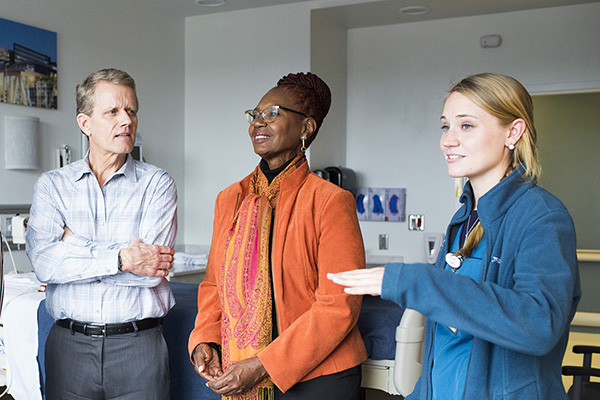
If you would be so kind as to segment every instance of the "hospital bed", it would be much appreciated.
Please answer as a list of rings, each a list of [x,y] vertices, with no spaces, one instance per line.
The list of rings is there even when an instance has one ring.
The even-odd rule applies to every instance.
[[[377,389],[392,395],[401,395],[405,397],[412,392],[417,381],[421,374],[425,323],[425,318],[415,310],[405,309],[390,301],[383,300],[379,297],[364,296],[358,323],[358,327],[361,333],[369,357],[362,365],[362,379],[361,386],[366,389]],[[377,267],[390,263],[403,263],[403,256],[398,256],[367,254],[367,268]]]
[[[421,373],[425,324],[425,318],[415,310],[407,309],[402,309],[393,303],[371,297],[365,297],[358,324],[370,358],[362,364],[362,387],[381,390],[389,394],[406,396],[412,392]],[[371,303],[383,304],[380,312],[374,314],[379,321],[375,324],[369,319]],[[372,329],[379,332],[375,341],[369,336]],[[386,348],[385,353],[378,349]],[[391,344],[384,344],[391,340]]]
[[[421,359],[424,324],[424,318],[412,310],[405,310],[394,303],[375,297],[365,296],[358,324],[370,357],[363,365],[363,387],[382,390],[388,393],[406,395],[411,392],[421,370]],[[171,399],[220,400],[218,396],[205,386],[204,382],[195,372],[188,358],[187,343],[189,333],[193,329],[197,308],[197,284],[171,282],[171,286],[177,303],[163,320],[163,327],[169,352],[171,373]],[[42,388],[45,377],[44,368],[44,347],[46,338],[53,322],[46,311],[43,295],[32,290],[32,293],[14,300],[9,307],[14,307],[12,312],[3,317],[3,324],[16,328],[24,318],[23,312],[30,314],[26,319],[33,320],[32,324],[23,325],[23,329],[34,330],[24,336],[29,337],[37,332],[37,349],[31,345],[32,340],[28,339],[23,345],[33,349],[33,354],[27,356],[25,360],[21,357],[8,357],[13,359],[8,368],[14,372],[12,379],[14,386],[10,393],[16,393],[15,400],[43,398]],[[7,354],[21,354],[22,348],[7,347]],[[9,329],[14,336],[24,335],[17,329]],[[21,376],[27,376],[25,383]],[[15,320],[9,319],[12,314]]]

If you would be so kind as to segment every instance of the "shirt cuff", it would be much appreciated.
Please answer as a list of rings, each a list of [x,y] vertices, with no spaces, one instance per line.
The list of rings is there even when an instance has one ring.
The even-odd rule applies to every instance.
[[[96,259],[96,263],[97,271],[104,275],[115,275],[120,272],[118,268],[119,264],[119,260],[118,257],[120,249],[113,249],[109,250],[102,250],[98,252]]]

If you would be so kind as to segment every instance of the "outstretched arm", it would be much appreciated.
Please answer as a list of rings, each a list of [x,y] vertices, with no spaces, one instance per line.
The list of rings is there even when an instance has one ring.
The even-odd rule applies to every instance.
[[[385,267],[376,267],[367,269],[353,270],[337,273],[328,273],[326,277],[335,283],[347,287],[343,290],[348,294],[357,295],[370,295],[377,296],[381,295],[383,278]]]

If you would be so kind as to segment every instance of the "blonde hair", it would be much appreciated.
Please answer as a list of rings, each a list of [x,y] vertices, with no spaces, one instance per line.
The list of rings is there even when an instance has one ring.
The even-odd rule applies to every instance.
[[[473,228],[471,232],[467,237],[462,247],[456,252],[454,254],[458,256],[462,255],[466,258],[470,257],[474,249],[478,246],[484,235],[484,231],[480,221],[479,220]]]
[[[508,168],[504,176],[507,176],[522,163],[524,168],[523,178],[529,181],[539,178],[541,171],[541,167],[537,159],[537,133],[535,129],[533,118],[533,103],[530,95],[521,83],[510,76],[494,73],[482,73],[465,77],[449,91],[448,95],[455,92],[462,94],[482,109],[500,120],[502,124],[507,125],[520,118],[524,120],[526,125],[525,131],[511,152]],[[466,240],[461,249],[454,254],[469,257],[482,239],[484,231],[479,221]]]

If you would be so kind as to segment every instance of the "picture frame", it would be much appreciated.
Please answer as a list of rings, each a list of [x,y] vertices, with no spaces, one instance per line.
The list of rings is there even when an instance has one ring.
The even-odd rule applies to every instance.
[[[57,109],[58,105],[57,52],[57,33],[43,29],[0,18],[0,103],[5,103],[49,109]]]

